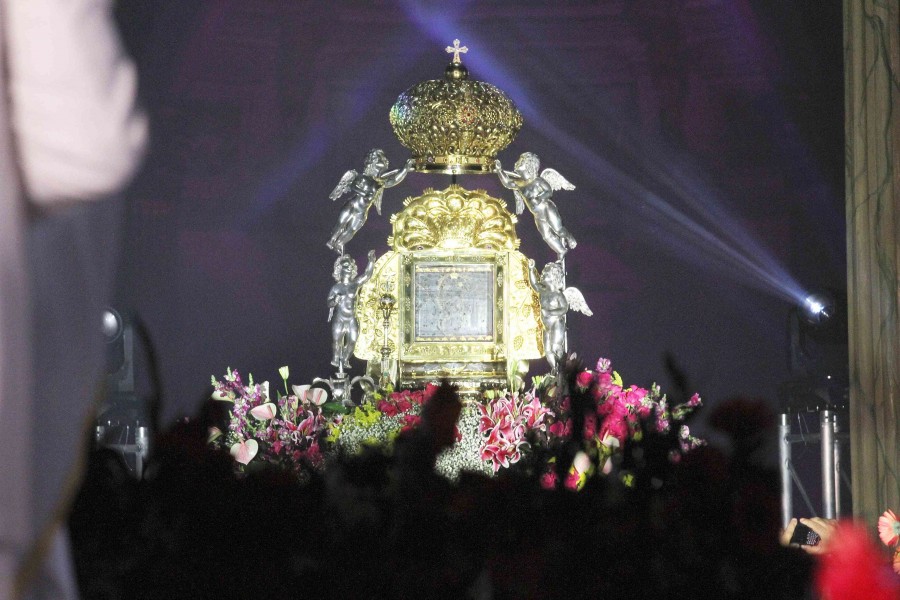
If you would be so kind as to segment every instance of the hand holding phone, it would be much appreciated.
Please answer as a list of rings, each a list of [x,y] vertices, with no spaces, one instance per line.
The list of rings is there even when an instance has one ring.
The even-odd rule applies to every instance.
[[[791,519],[787,526],[782,532],[781,541],[782,545],[798,546],[807,553],[818,555],[827,553],[830,539],[838,521],[817,517],[806,519]]]
[[[821,537],[808,526],[802,523],[798,523],[795,528],[789,542],[791,545],[810,546],[816,546],[821,542]]]

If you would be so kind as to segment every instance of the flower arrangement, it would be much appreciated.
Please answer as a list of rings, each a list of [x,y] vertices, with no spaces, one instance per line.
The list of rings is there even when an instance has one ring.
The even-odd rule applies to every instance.
[[[414,428],[420,423],[422,406],[434,393],[436,386],[430,384],[423,390],[395,392],[391,390],[380,390],[374,394],[371,403],[364,403],[346,414],[335,415],[329,425],[329,434],[326,439],[334,450],[355,454],[362,450],[365,446],[389,447],[394,438],[402,432]]]
[[[670,409],[666,397],[655,384],[649,390],[633,385],[626,387],[607,359],[600,359],[595,369],[576,372],[569,385],[557,386],[553,377],[535,377],[530,391],[487,390],[479,400],[467,404],[461,412],[455,433],[455,444],[437,455],[436,471],[453,479],[463,470],[495,474],[516,464],[537,445],[553,450],[575,439],[580,449],[562,484],[571,489],[579,489],[592,474],[610,472],[612,456],[630,439],[639,439],[645,426],[665,434],[701,403],[698,394]],[[209,441],[230,451],[240,471],[261,462],[282,466],[299,473],[323,468],[326,456],[332,453],[357,453],[369,445],[389,449],[398,435],[419,425],[423,408],[438,389],[433,384],[416,391],[377,390],[367,401],[351,410],[327,401],[326,391],[306,385],[288,386],[289,367],[279,369],[285,393],[277,392],[273,402],[268,382],[244,384],[239,373],[229,368],[222,381],[212,378],[214,400],[232,403],[226,432],[213,428]],[[683,452],[703,443],[680,424],[678,434]],[[558,486],[552,457],[541,480],[546,489]],[[580,436],[574,434],[575,422],[583,428]]]
[[[670,409],[667,398],[655,383],[649,390],[635,385],[625,386],[620,375],[612,369],[610,360],[601,357],[594,370],[583,370],[576,373],[574,379],[575,394],[559,394],[549,379],[539,379],[536,384],[547,410],[541,415],[532,431],[543,431],[546,422],[546,434],[539,434],[539,439],[552,447],[575,437],[575,422],[581,422],[580,448],[563,482],[566,488],[580,489],[588,477],[594,474],[594,464],[602,474],[609,474],[612,468],[612,458],[627,441],[640,439],[645,426],[653,427],[658,433],[669,433],[673,423],[679,423],[701,404],[700,395],[694,394],[685,402]],[[678,434],[681,450],[685,452],[702,444],[702,440],[692,435],[686,425],[679,425]],[[546,488],[556,487],[558,482],[553,465],[549,465],[541,484]],[[575,414],[575,398],[579,398],[578,415]],[[677,460],[678,456],[673,454],[672,459]]]
[[[326,418],[326,391],[308,385],[288,387],[289,368],[284,366],[279,371],[284,382],[285,394],[278,392],[274,403],[271,398],[269,382],[255,383],[251,374],[245,386],[238,371],[229,368],[222,382],[212,378],[214,400],[232,403],[226,434],[217,428],[211,428],[209,441],[226,447],[239,465],[246,467],[253,461],[280,465],[301,474],[309,467],[316,469],[323,465],[322,440],[326,434],[329,422]]]

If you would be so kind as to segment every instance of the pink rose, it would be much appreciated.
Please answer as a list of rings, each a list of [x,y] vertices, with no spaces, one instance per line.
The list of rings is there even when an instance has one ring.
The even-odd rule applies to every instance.
[[[588,389],[592,384],[594,380],[594,374],[589,371],[582,371],[576,375],[576,386],[582,391]]]
[[[555,472],[551,470],[543,474],[540,479],[540,484],[543,489],[551,490],[556,488],[557,482],[557,476]]]
[[[427,383],[423,393],[420,399],[419,398],[419,403],[424,403],[431,399],[434,395],[440,388],[440,386],[431,383]]]
[[[603,438],[607,435],[611,435],[617,439],[622,443],[624,443],[627,437],[628,432],[626,422],[613,416],[610,416],[605,419],[601,428],[600,438]]]
[[[560,437],[568,437],[571,433],[571,427],[572,423],[571,419],[567,419],[564,421],[558,421],[554,423],[550,426],[549,430],[551,434]]]
[[[404,415],[401,420],[402,425],[401,430],[403,432],[408,431],[413,429],[419,425],[421,421],[421,417],[417,415]]]
[[[396,405],[384,400],[378,402],[376,407],[378,411],[389,417],[395,416],[398,412]]]
[[[609,397],[604,401],[597,405],[596,411],[599,416],[605,416],[609,414],[613,411],[615,404],[615,398]]]
[[[610,373],[606,372],[600,372],[597,377],[597,387],[594,393],[599,397],[607,393],[611,390],[612,384],[612,377]]]
[[[650,417],[652,411],[652,407],[649,403],[645,403],[641,402],[641,403],[637,405],[637,413],[640,417],[645,419]]]
[[[581,481],[581,474],[575,472],[571,472],[566,475],[564,485],[568,490],[576,491],[579,489]]]

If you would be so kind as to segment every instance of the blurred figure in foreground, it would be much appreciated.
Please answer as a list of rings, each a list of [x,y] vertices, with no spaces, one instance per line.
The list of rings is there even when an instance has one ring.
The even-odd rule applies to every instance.
[[[140,162],[147,135],[146,119],[136,106],[137,80],[134,66],[124,53],[112,19],[110,0],[0,0],[0,63],[4,67],[0,81],[0,382],[0,436],[5,450],[0,469],[0,598],[75,598],[66,538],[61,527],[67,509],[66,478],[73,478],[84,426],[102,381],[104,353],[100,325],[101,312],[108,299],[115,262],[120,208],[112,198],[129,180]]]

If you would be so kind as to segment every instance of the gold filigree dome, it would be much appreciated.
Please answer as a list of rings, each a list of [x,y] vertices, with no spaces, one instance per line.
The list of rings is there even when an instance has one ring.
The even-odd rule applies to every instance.
[[[390,122],[400,142],[412,151],[416,170],[425,172],[460,173],[485,173],[491,171],[497,154],[511,143],[524,123],[522,117],[512,100],[502,91],[489,83],[469,79],[467,69],[455,60],[448,66],[444,80],[430,80],[416,84],[400,95],[390,111]]]

